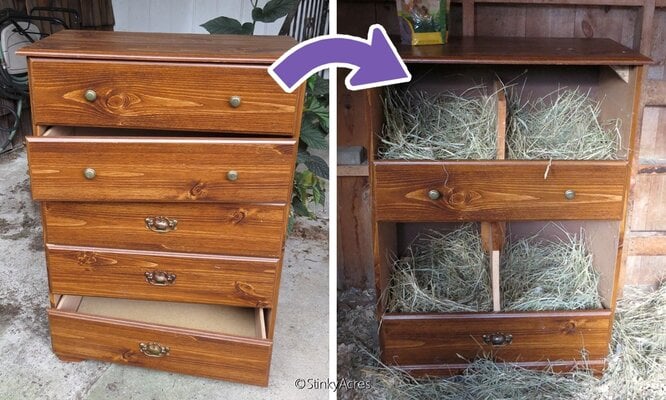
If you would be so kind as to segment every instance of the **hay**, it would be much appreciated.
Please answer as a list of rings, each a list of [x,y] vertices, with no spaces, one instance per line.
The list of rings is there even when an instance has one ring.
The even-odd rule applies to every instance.
[[[588,252],[584,239],[584,234],[582,230],[579,235],[566,233],[566,238],[552,241],[544,240],[537,235],[506,243],[502,257],[500,279],[502,298],[502,309],[506,311],[530,311],[596,309],[602,308],[598,289],[599,277],[592,264],[592,255]]]
[[[469,365],[461,376],[450,378],[426,378],[417,380],[396,368],[389,367],[369,368],[365,371],[375,392],[371,395],[363,398],[390,399],[412,399],[416,400],[435,399],[475,400],[482,399],[497,399],[528,400],[539,399],[550,400],[575,399],[588,400],[586,389],[592,386],[596,381],[592,374],[582,371],[576,371],[564,374],[555,374],[548,370],[528,370],[514,365],[498,363],[485,359],[478,359]]]
[[[483,249],[477,225],[470,223],[448,233],[433,231],[418,236],[408,250],[409,256],[395,261],[393,274],[387,290],[388,296],[387,306],[389,312],[471,312],[492,310],[491,284],[488,270],[489,260]]]
[[[666,399],[666,283],[662,283],[658,289],[653,291],[642,289],[625,289],[625,299],[618,302],[612,338],[609,366],[602,379],[602,383],[597,391],[602,396],[607,396],[619,399]]]
[[[383,365],[375,356],[376,340],[358,346],[354,350],[366,363],[353,365],[354,371],[350,371],[349,366],[338,366],[339,380],[350,376],[370,382],[371,389],[351,390],[342,389],[337,396],[343,399],[439,399],[443,400],[500,399],[548,399],[629,400],[666,399],[666,284],[662,284],[659,289],[653,291],[625,289],[624,299],[619,300],[614,324],[611,349],[605,374],[599,379],[584,371],[560,374],[544,371],[527,370],[507,364],[493,364],[487,360],[477,360],[470,365],[463,375],[447,378],[415,379],[396,368]],[[338,332],[339,343],[353,342],[359,326],[365,327],[369,325],[377,328],[372,305],[367,304],[366,320],[355,320],[347,325],[347,332]]]
[[[592,99],[589,92],[583,92],[578,89],[559,89],[550,94],[534,101],[524,100],[517,90],[509,90],[508,101],[509,116],[507,126],[507,146],[509,159],[537,159],[582,160],[617,159],[621,147],[620,120],[612,120],[600,122],[599,118],[602,102]]]
[[[487,94],[482,86],[468,89],[460,96],[450,92],[431,95],[421,91],[399,90],[389,88],[385,91],[384,104],[385,123],[378,152],[379,159],[428,160],[461,159],[495,159],[497,151],[497,94]]]

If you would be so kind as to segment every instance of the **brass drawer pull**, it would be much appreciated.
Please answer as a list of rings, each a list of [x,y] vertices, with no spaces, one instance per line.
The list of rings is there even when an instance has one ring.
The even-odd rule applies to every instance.
[[[97,94],[95,90],[89,89],[87,90],[86,90],[84,94],[84,98],[89,102],[94,102],[97,98]]]
[[[165,217],[159,216],[157,217],[149,217],[145,218],[145,226],[152,231],[156,232],[163,233],[175,230],[177,225],[177,220]]]
[[[95,169],[89,167],[84,169],[83,174],[86,179],[91,180],[95,178],[96,177],[96,173]]]
[[[433,189],[428,192],[428,197],[432,200],[437,200],[441,197],[441,193],[437,190],[435,189]]]
[[[140,351],[145,355],[149,357],[154,357],[158,358],[163,357],[169,354],[170,348],[155,342],[145,343],[141,342],[139,346]]]
[[[167,286],[174,283],[176,278],[176,274],[156,270],[151,272],[145,272],[146,281],[152,285],[159,286]]]
[[[241,97],[239,96],[231,96],[229,100],[230,107],[237,108],[241,105]]]
[[[495,333],[493,334],[485,334],[482,336],[485,343],[490,344],[494,346],[499,346],[511,344],[512,340],[512,334]]]
[[[567,200],[571,200],[575,199],[576,195],[576,193],[574,190],[570,189],[569,189],[564,192],[564,195]]]

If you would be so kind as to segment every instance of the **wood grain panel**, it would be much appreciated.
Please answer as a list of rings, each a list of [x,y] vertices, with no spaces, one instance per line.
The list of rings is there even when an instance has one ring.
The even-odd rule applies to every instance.
[[[270,64],[297,43],[293,38],[286,36],[209,35],[136,32],[112,32],[64,30],[21,49],[19,55],[34,57],[47,57],[71,59],[137,60],[144,61],[221,63]]]
[[[414,162],[376,161],[374,167],[376,214],[377,220],[402,222],[417,221],[477,221],[603,219],[621,219],[623,210],[626,162],[583,162],[553,161],[545,178],[548,161],[446,162]],[[427,193],[434,188],[441,193],[441,199],[431,200]],[[567,200],[564,195],[566,190],[574,190],[576,194],[574,200]]]
[[[174,253],[158,253],[98,248],[70,247],[53,245],[48,245],[46,254],[51,291],[60,294],[67,294],[152,300],[223,304],[245,307],[268,307],[272,305],[276,282],[276,270],[279,260],[275,259],[193,255]],[[159,271],[175,275],[174,283],[164,286],[151,285],[144,274]]]
[[[40,59],[32,58],[30,63],[32,113],[34,125],[68,125],[225,132],[251,134],[259,133],[291,136],[299,118],[298,108],[299,90],[292,93],[285,93],[268,74],[266,67],[134,62],[91,61]],[[88,89],[97,92],[97,100],[87,101],[83,95]],[[240,96],[241,105],[235,108],[230,105],[231,96]]]
[[[367,177],[347,177],[338,179],[338,250],[338,279],[345,289],[349,287],[358,287],[363,288],[372,287],[374,280],[371,267],[373,263],[372,246],[371,195]]]
[[[547,65],[634,65],[651,63],[650,59],[610,39],[541,38],[507,37],[467,37],[451,39],[446,46],[416,46],[402,45],[396,46],[404,61],[410,63],[421,63],[462,64],[466,63],[507,65],[508,64]],[[517,35],[522,36],[524,32]]]
[[[588,311],[521,313],[435,314],[387,314],[383,316],[380,328],[380,339],[383,344],[382,361],[390,364],[405,365],[428,364],[458,364],[484,354],[502,361],[532,362],[583,359],[581,352],[584,348],[590,360],[602,359],[606,356],[611,314],[609,310]],[[484,343],[483,335],[497,334],[512,335],[512,343],[500,346],[494,346]]]
[[[137,250],[220,254],[280,258],[285,233],[284,206],[278,205],[185,204],[171,203],[92,203],[48,202],[43,204],[46,243],[73,246],[119,248]],[[149,230],[145,222],[146,217],[165,217],[177,220],[176,230],[160,233]]]
[[[27,137],[33,200],[96,201],[168,201],[289,202],[290,188],[294,164],[295,141],[291,139],[279,140],[252,140],[199,138],[195,139],[141,138],[102,138],[46,137]],[[97,177],[90,180],[85,178],[83,172],[87,168],[94,168]],[[237,172],[237,180],[231,182],[226,174],[232,170]],[[89,128],[90,135],[95,135],[95,129]]]
[[[268,385],[268,371],[271,357],[272,341],[237,337],[141,323],[66,312],[50,309],[48,313],[49,317],[53,350],[59,357],[74,359],[95,359],[129,365],[139,366],[181,373],[198,375],[264,386]],[[145,356],[140,351],[138,345],[143,342],[157,342],[170,348],[169,354],[159,358]],[[168,312],[167,305],[164,312]]]

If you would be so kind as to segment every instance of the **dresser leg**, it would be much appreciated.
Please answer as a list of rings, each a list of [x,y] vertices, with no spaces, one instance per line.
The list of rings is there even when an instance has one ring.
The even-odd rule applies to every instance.
[[[64,362],[78,362],[83,361],[86,359],[77,357],[71,356],[58,354],[56,353],[57,358]]]

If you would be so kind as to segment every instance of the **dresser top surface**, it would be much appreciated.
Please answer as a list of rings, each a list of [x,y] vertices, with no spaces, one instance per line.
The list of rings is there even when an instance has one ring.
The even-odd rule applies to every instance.
[[[453,38],[445,45],[430,45],[420,46],[398,45],[397,49],[405,62],[412,63],[455,64],[514,64],[537,65],[639,65],[651,63],[651,59],[610,39],[586,38],[531,38],[509,37],[467,37],[465,38]]]
[[[150,61],[218,63],[233,64],[270,64],[297,43],[293,38],[282,36],[259,36],[157,33],[63,30],[20,50],[18,54],[33,57],[80,59]]]

